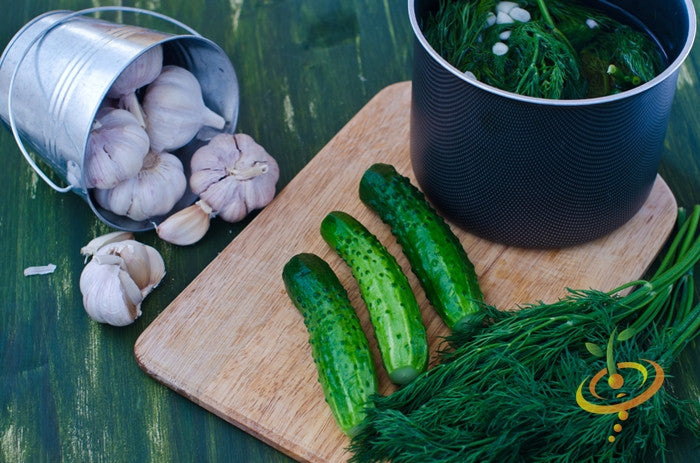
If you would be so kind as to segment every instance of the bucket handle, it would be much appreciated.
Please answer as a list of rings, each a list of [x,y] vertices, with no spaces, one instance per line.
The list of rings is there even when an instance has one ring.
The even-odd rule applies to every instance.
[[[21,56],[16,65],[12,74],[9,84],[7,105],[8,107],[8,120],[11,131],[20,150],[28,163],[39,176],[43,180],[53,189],[61,193],[67,192],[78,186],[72,182],[68,185],[63,187],[56,184],[45,174],[32,158],[28,152],[22,141],[18,131],[12,110],[12,97],[15,81],[19,68],[30,49],[37,42],[43,38],[48,32],[69,20],[75,17],[93,13],[114,11],[123,12],[130,12],[152,16],[170,23],[183,29],[193,36],[202,36],[193,29],[181,22],[160,13],[148,10],[132,7],[115,6],[117,7],[104,6],[85,9],[75,12],[63,17],[32,40],[28,45],[25,54]]]

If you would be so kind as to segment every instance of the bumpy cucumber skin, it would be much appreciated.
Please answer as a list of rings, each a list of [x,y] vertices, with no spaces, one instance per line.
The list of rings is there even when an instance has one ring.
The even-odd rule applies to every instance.
[[[369,344],[346,291],[328,264],[315,254],[303,253],[292,257],[285,266],[282,273],[284,283],[289,297],[303,316],[308,333],[312,354],[326,401],[338,425],[345,434],[351,437],[358,432],[371,396],[377,392],[378,381]]]
[[[364,174],[360,183],[359,192],[361,201],[375,211],[391,229],[408,260],[412,270],[419,280],[429,301],[449,328],[453,329],[467,316],[479,310],[483,302],[483,295],[478,283],[476,272],[461,243],[444,220],[427,202],[422,192],[413,185],[408,178],[398,173],[393,166],[386,164],[374,164]]]
[[[370,316],[381,357],[390,379],[397,384],[407,384],[426,369],[428,360],[428,346],[426,330],[421,318],[420,309],[408,280],[394,257],[370,231],[356,219],[345,212],[333,211],[324,218],[321,225],[321,234],[324,239],[340,256],[350,268],[357,283]]]

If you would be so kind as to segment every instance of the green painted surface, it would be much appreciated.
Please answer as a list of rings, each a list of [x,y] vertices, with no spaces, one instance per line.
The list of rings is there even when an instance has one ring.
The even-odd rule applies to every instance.
[[[290,459],[151,379],[140,370],[133,357],[133,344],[141,332],[250,221],[230,225],[216,220],[204,240],[192,247],[178,248],[160,241],[153,232],[138,234],[138,239],[161,250],[168,272],[160,287],[145,300],[142,317],[125,329],[94,324],[84,313],[77,282],[84,263],[78,249],[96,235],[109,231],[76,194],[56,194],[31,170],[22,157],[9,130],[2,128],[0,132],[0,269],[0,399],[0,462],[69,461],[115,462],[186,461],[278,462]],[[405,0],[176,0],[124,1],[120,4],[156,10],[183,22],[220,45],[233,62],[242,88],[238,129],[253,136],[279,161],[281,173],[279,188],[283,187],[373,95],[389,84],[410,79],[412,38]],[[682,207],[700,203],[700,50],[697,46],[681,70],[660,170]],[[25,0],[0,14],[0,48],[4,47],[17,30],[34,17],[46,11],[61,9],[77,10],[116,3],[96,0]],[[700,348],[695,342],[685,352],[673,373],[674,389],[685,398],[700,399],[698,355]],[[700,460],[697,441],[684,435],[672,440],[671,462]],[[52,275],[23,277],[24,267],[56,263],[57,269]],[[161,22],[125,15],[121,19],[163,29]]]

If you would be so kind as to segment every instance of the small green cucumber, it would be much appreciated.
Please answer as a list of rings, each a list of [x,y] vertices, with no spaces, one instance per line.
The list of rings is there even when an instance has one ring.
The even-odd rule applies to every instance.
[[[394,257],[375,236],[362,224],[349,214],[339,211],[333,211],[326,216],[322,222],[320,230],[323,238],[340,256],[346,262],[359,286],[360,292],[368,311],[383,363],[392,382],[401,385],[407,384],[426,369],[428,360],[428,347],[426,330],[421,318],[420,308],[406,276]]]
[[[292,257],[283,268],[282,276],[289,297],[303,316],[308,333],[312,354],[326,401],[338,425],[345,434],[352,437],[359,431],[365,415],[365,408],[371,405],[370,397],[378,391],[378,381],[369,344],[345,289],[327,263],[315,254],[303,253]]]
[[[360,182],[359,193],[361,200],[378,214],[382,221],[389,225],[433,307],[449,328],[453,329],[467,316],[479,310],[483,302],[483,295],[479,285],[474,267],[461,243],[444,220],[431,206],[426,200],[422,192],[411,183],[409,179],[398,173],[393,166],[386,164],[374,164],[364,174]]]

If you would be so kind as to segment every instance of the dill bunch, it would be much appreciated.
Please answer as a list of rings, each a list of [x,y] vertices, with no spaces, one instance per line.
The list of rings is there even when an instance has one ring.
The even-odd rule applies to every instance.
[[[427,41],[444,59],[461,71],[473,74],[476,79],[495,87],[523,95],[554,99],[573,99],[602,96],[622,91],[650,80],[663,70],[665,59],[658,46],[649,35],[580,2],[559,0],[521,0],[517,3],[531,14],[531,18],[528,22],[493,23],[493,15],[499,2],[495,0],[441,0],[436,11],[425,19],[422,29]],[[501,55],[494,53],[492,46],[498,42],[507,44],[508,51]]]
[[[595,290],[571,290],[567,296],[553,303],[533,303],[511,313],[487,306],[445,340],[440,363],[403,388],[387,396],[375,396],[361,432],[350,442],[351,462],[552,462],[643,461],[664,456],[668,437],[682,425],[700,438],[700,404],[675,398],[667,381],[671,365],[685,346],[700,332],[700,303],[694,300],[693,267],[700,258],[700,206],[696,206],[689,218],[680,212],[680,225],[656,273],[647,281],[634,281],[607,293]],[[594,386],[602,404],[616,404],[636,398],[659,379],[665,381],[649,398],[621,413],[591,413],[578,402],[578,392]],[[643,362],[656,362],[665,376],[653,370],[640,375]],[[623,383],[612,381],[614,371],[625,373]],[[598,371],[604,373],[600,381],[592,379]]]

